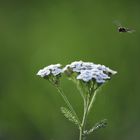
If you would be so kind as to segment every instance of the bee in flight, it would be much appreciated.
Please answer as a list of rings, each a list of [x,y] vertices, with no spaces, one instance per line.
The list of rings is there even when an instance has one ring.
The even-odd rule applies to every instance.
[[[115,23],[115,26],[116,24],[118,28],[118,32],[123,33],[127,33],[125,32],[130,33],[136,32],[135,31],[135,30],[128,28],[127,28],[123,26],[117,21],[113,22]]]

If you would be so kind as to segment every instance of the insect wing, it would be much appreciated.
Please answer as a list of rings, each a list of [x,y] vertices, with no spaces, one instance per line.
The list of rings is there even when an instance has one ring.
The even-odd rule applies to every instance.
[[[136,31],[135,30],[127,28],[128,29],[126,29],[128,33],[132,33]]]

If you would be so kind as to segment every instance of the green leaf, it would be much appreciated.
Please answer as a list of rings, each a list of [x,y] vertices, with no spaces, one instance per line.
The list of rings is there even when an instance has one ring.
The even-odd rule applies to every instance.
[[[75,115],[73,114],[72,113],[70,110],[64,107],[61,107],[61,111],[64,116],[70,121],[79,126],[79,124],[78,120],[77,120]]]
[[[90,133],[94,132],[99,129],[102,128],[106,127],[107,123],[107,120],[105,119],[103,120],[102,120],[94,125],[90,130],[87,130],[83,133],[86,135],[90,134]]]

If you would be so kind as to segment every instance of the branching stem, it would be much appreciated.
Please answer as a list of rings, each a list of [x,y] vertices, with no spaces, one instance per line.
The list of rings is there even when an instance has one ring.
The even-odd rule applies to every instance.
[[[92,97],[90,97],[90,92],[87,96],[85,100],[84,98],[84,110],[82,122],[79,136],[79,140],[85,140],[86,136],[84,132],[85,132],[86,129],[85,128],[87,120],[87,117],[89,113],[93,103],[94,103],[96,94],[96,92],[95,90]]]

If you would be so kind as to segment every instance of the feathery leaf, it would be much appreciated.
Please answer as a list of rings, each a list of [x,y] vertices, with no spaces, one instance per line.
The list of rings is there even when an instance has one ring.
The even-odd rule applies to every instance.
[[[79,124],[78,120],[77,120],[75,115],[73,114],[72,113],[70,110],[64,107],[61,107],[61,111],[64,116],[70,121],[77,125],[79,125]]]
[[[88,130],[84,131],[84,134],[87,135],[101,128],[102,128],[106,127],[107,124],[107,120],[105,119],[103,120],[102,120],[94,125],[90,130]]]

